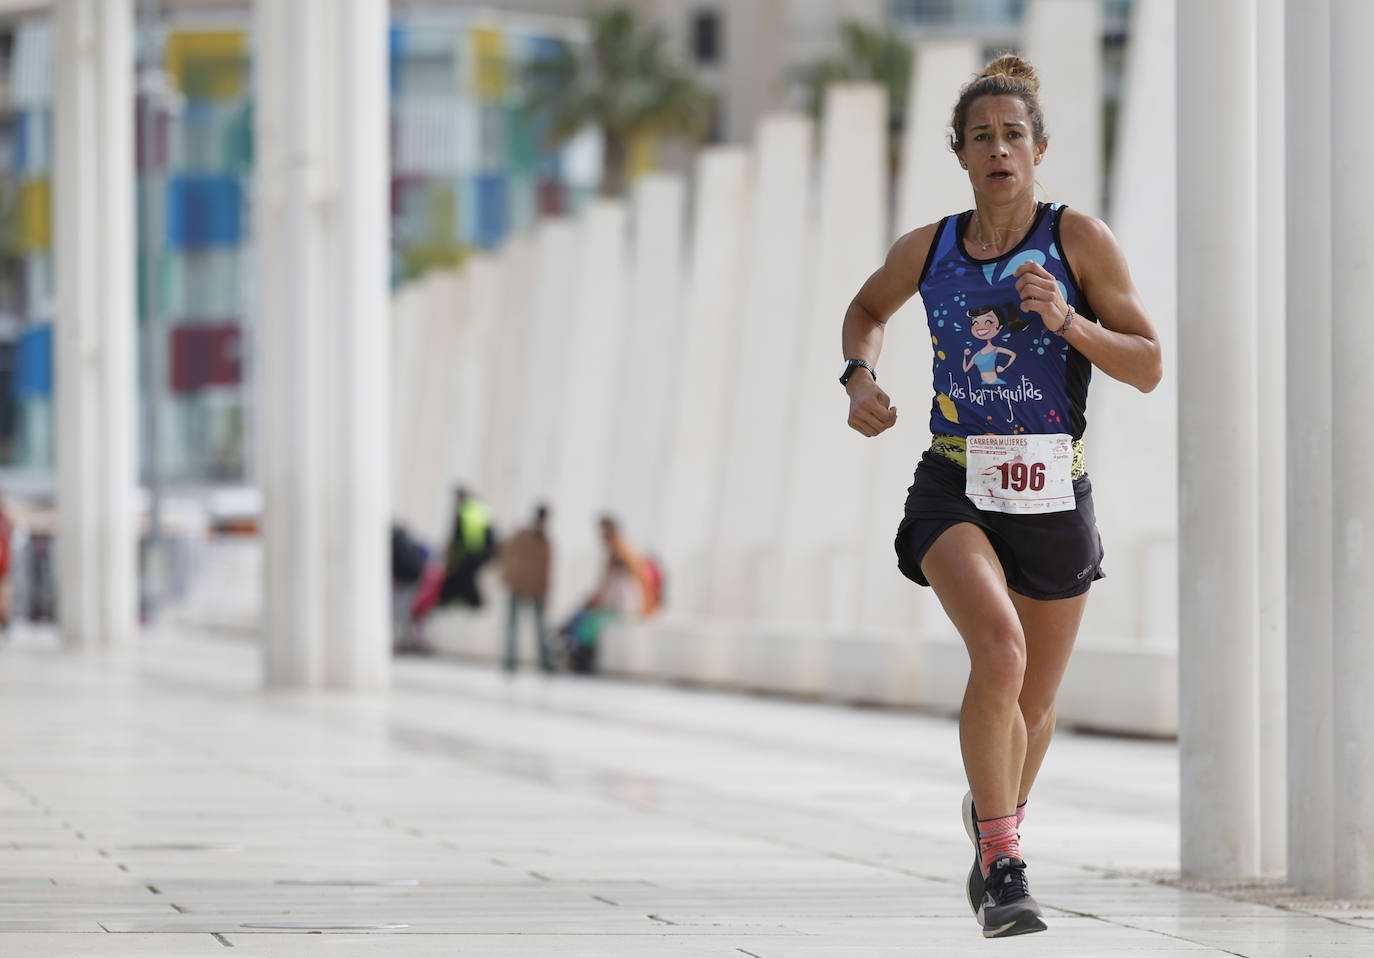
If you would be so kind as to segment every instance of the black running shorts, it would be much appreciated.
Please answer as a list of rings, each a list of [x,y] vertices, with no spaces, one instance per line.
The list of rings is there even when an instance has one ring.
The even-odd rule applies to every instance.
[[[925,554],[944,531],[961,522],[973,523],[984,531],[1000,559],[1009,588],[1032,599],[1050,600],[1073,597],[1086,592],[1092,581],[1105,577],[1100,565],[1104,555],[1095,520],[1090,479],[1086,476],[1072,481],[1077,505],[1074,511],[1033,514],[1009,514],[980,510],[965,495],[965,469],[928,449],[918,465],[894,543],[901,573],[924,587],[929,585],[920,567]]]

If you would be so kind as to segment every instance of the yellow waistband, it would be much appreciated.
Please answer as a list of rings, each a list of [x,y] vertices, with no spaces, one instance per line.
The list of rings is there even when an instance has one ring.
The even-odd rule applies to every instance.
[[[962,468],[967,468],[966,447],[965,437],[936,433],[932,437],[930,451],[947,459]],[[1087,474],[1084,441],[1080,438],[1073,441],[1073,462],[1071,470],[1071,478],[1076,480]]]

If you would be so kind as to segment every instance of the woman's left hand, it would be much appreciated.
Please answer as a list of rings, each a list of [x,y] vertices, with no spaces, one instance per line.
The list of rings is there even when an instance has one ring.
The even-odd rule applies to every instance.
[[[1021,310],[1038,313],[1048,331],[1057,332],[1061,331],[1068,313],[1068,306],[1064,300],[1057,280],[1038,263],[1027,261],[1017,268],[1014,274],[1017,278],[1016,287],[1021,297]]]

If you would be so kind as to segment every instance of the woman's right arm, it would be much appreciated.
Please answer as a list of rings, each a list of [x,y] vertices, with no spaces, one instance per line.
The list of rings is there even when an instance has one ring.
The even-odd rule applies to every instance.
[[[892,314],[917,292],[920,277],[936,231],[935,223],[905,234],[894,243],[883,264],[865,282],[847,309],[842,326],[842,346],[845,359],[862,359],[875,368],[881,351],[884,326]],[[875,436],[895,424],[897,411],[866,369],[856,368],[846,387],[850,399],[849,426],[866,436]]]

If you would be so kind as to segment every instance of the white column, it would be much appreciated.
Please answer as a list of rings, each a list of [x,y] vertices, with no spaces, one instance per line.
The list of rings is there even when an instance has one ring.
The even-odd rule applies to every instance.
[[[1179,190],[1179,225],[1180,379],[1179,473],[1180,493],[1180,724],[1182,872],[1191,877],[1249,877],[1258,873],[1258,776],[1257,513],[1254,317],[1258,306],[1256,291],[1257,172],[1253,157],[1257,134],[1255,13],[1253,3],[1232,1],[1181,5],[1177,11]],[[1196,163],[1197,156],[1232,156],[1225,164]]]
[[[858,625],[876,629],[902,630],[921,625],[923,609],[939,610],[933,594],[912,584],[897,571],[893,542],[915,466],[928,443],[933,351],[923,300],[916,295],[887,321],[879,364],[881,384],[899,411],[899,424],[876,442],[864,519],[867,532],[861,547]],[[984,66],[982,45],[971,39],[925,39],[917,45],[905,127],[893,239],[971,205],[971,192],[967,173],[961,169],[949,143],[949,121],[961,87]]]
[[[580,231],[573,221],[560,218],[543,222],[536,232],[533,259],[529,347],[523,356],[526,391],[522,404],[516,461],[518,468],[511,500],[518,517],[526,517],[536,502],[552,498],[563,421],[561,411],[565,381],[578,371],[570,368],[567,352],[573,345],[571,309],[576,289]],[[550,503],[556,517],[562,508],[557,502]],[[563,546],[555,540],[555,550]]]
[[[664,562],[673,582],[668,614],[689,617],[705,614],[709,600],[709,549],[715,538],[728,433],[728,416],[738,412],[734,402],[740,375],[753,375],[752,365],[740,352],[747,231],[751,198],[750,155],[741,147],[720,146],[703,150],[697,168],[691,262],[687,281],[686,318],[670,450],[662,497],[662,548]]]
[[[902,167],[898,183],[897,221],[892,232],[895,237],[932,222],[947,214],[968,208],[972,204],[968,174],[962,170],[949,144],[949,124],[960,89],[984,65],[982,45],[972,39],[924,39],[916,45],[902,149]]]
[[[766,564],[767,550],[782,524],[781,489],[786,478],[788,445],[798,412],[794,405],[800,352],[796,318],[806,304],[802,281],[810,264],[813,125],[807,117],[778,113],[760,123],[756,149],[755,199],[746,250],[747,275],[742,323],[737,349],[741,356],[765,357],[766,361],[751,364],[749,375],[737,377],[733,414],[728,417],[725,463],[714,553],[712,593],[716,614],[739,619],[756,613],[758,592],[778,571]]]
[[[447,473],[448,443],[455,416],[450,406],[455,376],[459,375],[460,332],[464,319],[458,307],[466,293],[467,275],[449,271],[431,272],[420,280],[420,316],[417,324],[418,346],[412,366],[400,372],[412,389],[411,416],[412,445],[404,467],[409,474],[411,515],[415,531],[423,539],[440,546],[450,527],[454,490]]]
[[[56,0],[56,66],[54,157],[55,246],[57,295],[55,325],[56,345],[59,616],[64,642],[75,649],[119,646],[137,633],[136,423],[134,159],[133,130],[133,14],[128,0]]]
[[[495,327],[488,338],[483,362],[489,366],[488,413],[480,463],[479,485],[502,528],[510,529],[526,518],[517,511],[523,505],[514,501],[520,421],[527,389],[524,358],[533,345],[530,338],[533,284],[531,274],[532,243],[527,237],[514,237],[497,254],[496,294],[499,305],[494,315]]]
[[[867,544],[865,512],[874,444],[845,425],[849,402],[836,378],[843,359],[838,343],[842,318],[856,291],[882,260],[886,237],[886,92],[878,86],[855,84],[832,86],[827,93],[822,132],[820,190],[813,266],[805,281],[808,300],[791,335],[800,338],[799,387],[793,413],[795,431],[783,484],[777,487],[788,505],[775,543],[781,570],[763,612],[769,617],[834,624],[852,623],[857,615],[862,552]]]
[[[262,392],[258,410],[263,494],[265,677],[269,686],[304,687],[323,682],[324,640],[323,500],[320,493],[325,456],[323,417],[323,226],[318,221],[317,202],[323,192],[325,170],[317,128],[322,116],[325,46],[308,32],[311,3],[256,4],[255,57],[256,179],[261,215],[256,219],[260,285],[258,364]]]
[[[389,659],[386,465],[368,460],[391,448],[386,429],[386,317],[385,3],[363,0],[345,6],[319,0],[257,4],[255,42],[257,232],[259,308],[257,345],[265,558],[265,679],[270,686],[367,688],[385,684]]]
[[[627,211],[623,201],[597,200],[583,211],[577,241],[575,295],[563,304],[567,334],[558,362],[567,370],[554,414],[557,455],[550,500],[552,531],[556,553],[552,600],[556,611],[581,598],[590,590],[599,572],[602,553],[595,522],[603,512],[617,512],[618,503],[608,500],[609,462],[615,447],[615,427],[620,418],[616,405],[626,371],[625,289],[627,282]],[[626,533],[634,540],[635,529],[627,528]]]
[[[425,532],[417,519],[418,498],[415,493],[417,470],[413,468],[413,450],[417,445],[416,411],[420,397],[415,373],[423,346],[423,320],[428,289],[419,283],[410,283],[394,291],[388,313],[390,329],[390,377],[389,386],[391,435],[390,439],[391,511],[393,518],[405,525],[413,535]]]
[[[457,356],[449,372],[447,402],[449,424],[445,441],[448,447],[448,457],[443,472],[449,485],[466,484],[492,508],[491,490],[481,484],[483,457],[491,416],[491,389],[502,370],[493,364],[491,338],[497,330],[502,307],[501,272],[495,256],[481,254],[471,257],[464,265],[464,288],[458,304],[457,316],[459,323]]]
[[[1304,346],[1288,352],[1287,363],[1287,622],[1288,882],[1302,893],[1331,895],[1333,874],[1332,603],[1332,371],[1331,157],[1323,146],[1331,142],[1330,70],[1312,68],[1331,61],[1330,8],[1328,0],[1287,4],[1285,27],[1286,126],[1287,322],[1291,340]]]
[[[1280,876],[1286,871],[1286,627],[1286,461],[1285,438],[1286,291],[1285,206],[1274,199],[1285,194],[1284,151],[1274,147],[1273,134],[1283,142],[1283,114],[1277,109],[1266,111],[1274,127],[1256,136],[1258,190],[1255,205],[1262,214],[1258,222],[1257,405],[1259,436],[1257,466],[1259,505],[1256,519],[1259,535],[1259,606],[1258,610],[1260,681],[1260,867],[1262,874]],[[1257,7],[1257,59],[1256,92],[1259,103],[1278,106],[1284,98],[1284,0],[1259,0]]]
[[[339,102],[340,168],[338,199],[338,269],[332,282],[339,294],[332,324],[336,362],[331,406],[339,414],[330,431],[335,443],[332,480],[340,488],[330,523],[332,529],[327,684],[337,688],[379,688],[388,682],[390,657],[389,466],[380,453],[390,448],[388,397],[389,216],[388,133],[388,4],[383,0],[356,0],[344,7],[339,23]]]
[[[1178,486],[1159,477],[1176,475],[1178,459],[1178,359],[1183,347],[1178,334],[1177,219],[1175,5],[1174,0],[1138,0],[1133,6],[1118,123],[1108,222],[1124,252],[1133,277],[1163,344],[1164,376],[1160,387],[1148,396],[1101,373],[1093,374],[1086,441],[1089,471],[1096,487],[1104,491],[1094,502],[1106,552],[1107,578],[1093,584],[1079,642],[1151,644],[1173,653],[1178,639]]]
[[[685,186],[677,174],[652,174],[639,178],[633,189],[634,226],[624,333],[625,350],[618,374],[614,376],[616,395],[608,488],[609,507],[621,517],[626,535],[649,551],[661,550],[667,453],[670,447],[682,341],[682,292]]]
[[[1333,641],[1334,831],[1335,837],[1334,888],[1342,898],[1374,898],[1374,705],[1374,587],[1374,443],[1361,431],[1374,413],[1374,398],[1362,382],[1366,359],[1374,348],[1374,328],[1368,320],[1368,279],[1374,272],[1374,188],[1360,159],[1374,150],[1374,137],[1358,118],[1366,100],[1358,93],[1361,69],[1358,50],[1374,35],[1374,6],[1363,0],[1331,0],[1331,117],[1340,124],[1330,140],[1331,184],[1340,184],[1339,202],[1332,202],[1332,403],[1349,427],[1333,445]]]
[[[1025,53],[1040,78],[1040,90],[1051,145],[1036,175],[1045,187],[1047,199],[1065,203],[1091,215],[1100,215],[1102,202],[1102,122],[1103,88],[1101,55],[1103,28],[1100,0],[1031,0],[1026,9],[1024,27]]]

